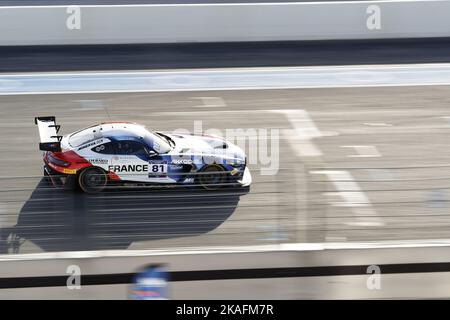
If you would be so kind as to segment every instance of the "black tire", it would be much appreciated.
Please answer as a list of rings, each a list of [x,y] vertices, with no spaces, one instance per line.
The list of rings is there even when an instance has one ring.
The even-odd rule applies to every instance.
[[[197,183],[203,188],[207,190],[217,190],[224,186],[226,179],[226,174],[225,170],[222,166],[215,164],[211,164],[213,165],[208,165],[204,168],[202,170],[199,174],[197,178]]]
[[[75,175],[67,175],[66,178],[63,188],[65,189],[63,190],[74,191],[77,189],[77,176]]]
[[[97,193],[102,191],[105,187],[108,181],[107,175],[102,169],[93,167],[94,168],[88,168],[84,170],[79,174],[78,179],[78,183],[81,189],[86,193]]]

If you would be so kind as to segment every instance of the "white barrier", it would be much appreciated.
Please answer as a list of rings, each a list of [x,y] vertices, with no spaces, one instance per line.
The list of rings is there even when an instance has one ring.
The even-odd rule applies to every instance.
[[[148,264],[165,264],[169,272],[229,270],[259,270],[264,269],[309,268],[313,267],[334,268],[331,272],[323,274],[323,269],[317,269],[315,276],[286,276],[283,272],[265,277],[219,278],[226,272],[218,272],[218,278],[188,281],[179,280],[169,283],[171,298],[178,299],[329,299],[420,298],[441,298],[449,296],[450,275],[448,264],[442,268],[438,266],[448,260],[448,251],[450,245],[448,240],[418,241],[401,244],[328,244],[287,244],[253,247],[223,248],[194,249],[175,251],[119,251],[47,253],[23,255],[0,255],[1,272],[0,284],[4,284],[4,279],[9,279],[10,288],[0,288],[0,299],[126,299],[130,288],[129,284],[122,282],[115,284],[86,284],[84,276],[100,276],[134,273]],[[42,283],[43,278],[29,280],[35,277],[63,277],[62,285],[55,286],[33,285],[36,281]],[[81,287],[77,290],[65,286],[66,280],[71,280],[73,268],[79,271]],[[359,271],[348,274],[336,274],[351,266],[360,266]],[[402,264],[402,270],[388,272],[386,267]],[[427,270],[420,266],[421,263],[436,264]],[[31,283],[31,287],[21,286],[23,279]],[[372,280],[379,281],[380,287],[372,287]],[[410,264],[419,264],[419,269]],[[374,272],[378,266],[379,273]]]
[[[345,39],[401,38],[418,37],[450,37],[450,0],[418,0],[416,1],[379,1],[272,3],[197,4],[82,6],[58,6],[0,7],[0,45],[36,45],[154,43],[202,42],[253,41],[316,40]]]

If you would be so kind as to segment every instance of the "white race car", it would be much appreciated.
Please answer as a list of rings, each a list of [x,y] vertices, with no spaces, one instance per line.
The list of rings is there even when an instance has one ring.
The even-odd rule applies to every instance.
[[[246,163],[246,156],[239,147],[216,136],[198,135],[183,135],[149,131],[144,126],[128,122],[107,122],[95,125],[64,136],[58,135],[60,127],[55,121],[55,117],[36,117],[34,123],[38,125],[40,136],[40,150],[44,150],[44,173],[55,186],[79,186],[84,192],[91,193],[100,192],[108,186],[119,183],[129,182],[141,184],[166,184],[200,186],[208,190],[214,190],[227,186],[249,187],[252,181],[251,175]]]

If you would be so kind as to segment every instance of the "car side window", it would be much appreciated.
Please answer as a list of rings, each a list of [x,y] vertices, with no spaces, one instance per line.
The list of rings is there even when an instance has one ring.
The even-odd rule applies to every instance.
[[[143,144],[135,141],[122,140],[124,141],[117,141],[116,144],[116,152],[117,154],[126,155],[138,155],[147,154],[147,152]]]
[[[102,144],[95,147],[91,149],[93,151],[97,153],[106,154],[114,154],[114,147],[112,142],[109,142]]]

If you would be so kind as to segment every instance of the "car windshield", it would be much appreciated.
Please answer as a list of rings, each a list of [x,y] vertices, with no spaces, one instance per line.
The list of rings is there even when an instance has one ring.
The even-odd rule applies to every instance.
[[[168,139],[165,138],[165,137],[152,132],[148,131],[143,138],[146,144],[151,148],[158,153],[162,153],[163,154],[168,152],[173,149],[172,148],[171,144]]]

